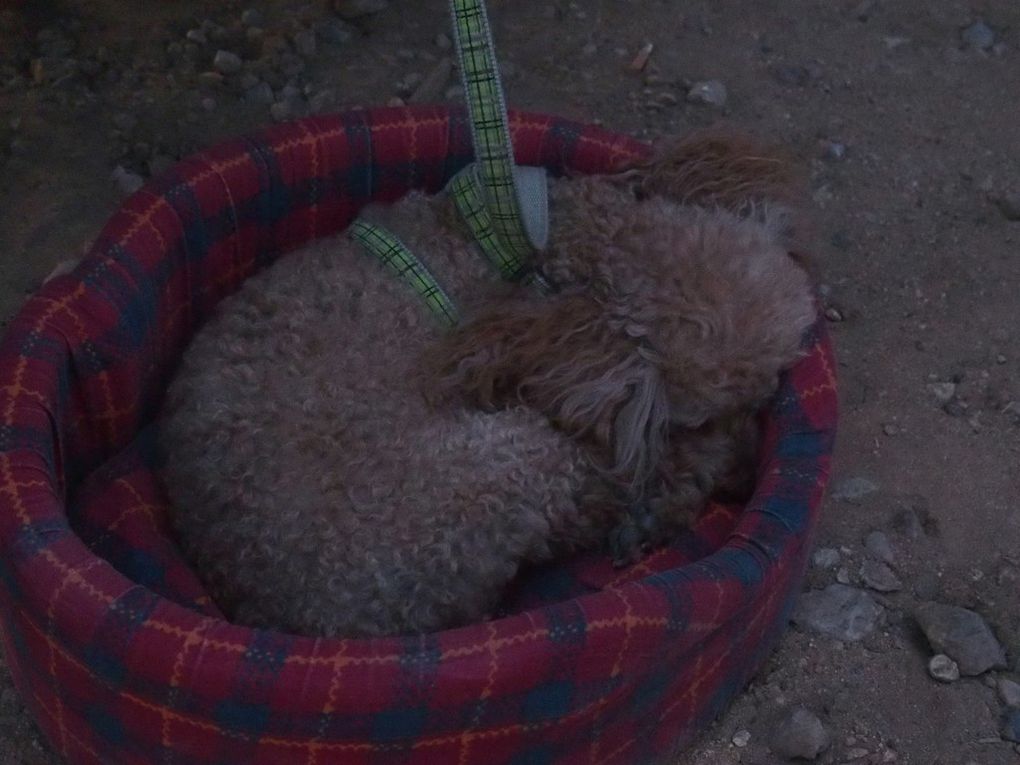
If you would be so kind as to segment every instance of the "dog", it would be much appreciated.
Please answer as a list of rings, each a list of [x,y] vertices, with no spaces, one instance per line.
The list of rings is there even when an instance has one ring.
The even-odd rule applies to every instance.
[[[737,136],[693,135],[660,149],[650,160],[618,174],[555,179],[550,182],[551,239],[533,265],[554,288],[552,295],[501,282],[476,251],[447,196],[412,193],[391,206],[369,208],[362,215],[390,229],[423,260],[458,305],[464,320],[452,329],[442,327],[408,287],[348,238],[331,239],[283,257],[226,298],[189,346],[167,394],[160,431],[164,478],[179,542],[217,603],[234,622],[314,636],[370,637],[437,631],[485,619],[521,566],[607,545],[622,565],[678,533],[713,495],[746,496],[754,481],[757,409],[775,392],[779,375],[798,360],[801,337],[816,316],[809,276],[791,252],[798,234],[791,175],[785,163]]]

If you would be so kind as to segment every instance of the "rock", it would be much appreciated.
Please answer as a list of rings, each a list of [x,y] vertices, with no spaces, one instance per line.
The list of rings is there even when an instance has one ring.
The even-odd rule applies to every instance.
[[[840,561],[840,553],[834,548],[819,548],[812,554],[812,563],[815,567],[825,569],[831,569],[837,566]]]
[[[260,105],[271,105],[274,101],[274,95],[272,87],[268,83],[260,81],[255,85],[246,90],[243,97],[245,103]]]
[[[434,43],[436,47],[443,51],[449,51],[452,47],[452,42],[450,38],[447,34],[440,32],[434,39]]]
[[[144,184],[144,180],[141,176],[126,169],[122,166],[118,165],[112,172],[111,177],[125,194],[130,194],[135,192]]]
[[[791,65],[785,64],[776,66],[772,69],[772,73],[775,79],[782,84],[790,86],[803,87],[807,85],[811,79],[811,73],[807,67],[800,65]]]
[[[841,584],[848,585],[851,583],[851,580],[848,568],[844,566],[838,569],[836,575],[836,581]]]
[[[346,20],[356,19],[375,14],[385,10],[388,6],[388,0],[334,0],[333,5],[334,11],[342,18]]]
[[[866,550],[877,559],[888,564],[893,564],[895,561],[895,553],[891,543],[886,534],[882,531],[874,530],[865,537],[864,544]]]
[[[838,323],[844,321],[844,314],[836,307],[831,306],[826,308],[824,312],[825,317],[829,322]]]
[[[860,477],[853,477],[844,480],[837,484],[832,492],[832,499],[840,501],[854,502],[861,499],[865,496],[878,490],[879,486],[874,482],[866,478]]]
[[[453,70],[453,61],[448,57],[444,57],[427,73],[414,91],[409,96],[408,103],[425,103],[438,101],[444,92]]]
[[[903,586],[901,581],[887,564],[881,561],[867,560],[861,566],[860,573],[863,583],[868,587],[879,592],[893,592],[901,590]]]
[[[302,29],[294,34],[293,39],[295,48],[300,55],[307,56],[313,56],[316,51],[316,35],[311,29]]]
[[[334,18],[329,18],[321,21],[315,27],[316,34],[323,42],[333,45],[342,45],[352,40],[355,36],[355,30],[349,25],[340,19]]]
[[[738,731],[733,735],[731,741],[735,747],[742,748],[747,746],[751,739],[751,732],[745,729],[743,729]]]
[[[994,203],[1004,217],[1010,221],[1020,221],[1020,194],[1006,193],[989,196],[990,200]]]
[[[237,54],[221,49],[216,52],[213,61],[213,67],[219,72],[225,75],[233,74],[241,71],[243,61]]]
[[[708,80],[694,83],[689,90],[686,97],[689,102],[710,105],[718,107],[724,106],[727,100],[727,90],[724,84],[718,80]]]
[[[936,382],[927,385],[928,390],[933,394],[940,404],[944,405],[954,398],[956,390],[956,384],[952,382]]]
[[[989,27],[982,20],[978,20],[966,28],[961,33],[961,40],[968,47],[985,50],[991,48],[995,42],[995,32]]]
[[[211,97],[206,97],[202,99],[201,104],[204,110],[208,112],[213,112],[216,108],[217,104],[216,100]]]
[[[112,121],[115,127],[123,133],[129,133],[137,126],[137,119],[134,115],[124,112],[113,115]]]
[[[1012,680],[1005,678],[999,678],[997,685],[999,696],[1003,704],[1009,707],[1015,707],[1020,708],[1020,684]]]
[[[957,662],[962,675],[975,676],[993,668],[1004,668],[1006,664],[1004,650],[983,618],[975,612],[959,607],[929,602],[920,606],[915,613],[915,618],[934,650],[945,654]]]
[[[789,759],[802,759],[813,760],[830,745],[829,735],[822,723],[813,713],[803,708],[796,708],[779,721],[770,739],[770,747],[776,755]]]
[[[149,176],[154,177],[161,175],[167,171],[175,164],[176,160],[168,155],[162,154],[154,154],[148,162]]]
[[[836,582],[821,590],[812,591],[802,594],[791,620],[800,627],[847,642],[859,641],[874,631],[883,612],[882,607],[865,591]]]
[[[1003,715],[1000,730],[1000,734],[1002,738],[1008,741],[1020,743],[1020,709],[1011,708],[1006,710]]]
[[[243,11],[241,15],[241,21],[244,26],[249,27],[263,27],[265,23],[264,15],[258,10],[254,8],[250,8]]]
[[[200,46],[204,46],[208,44],[208,39],[205,33],[200,29],[191,29],[186,32],[185,38],[189,41],[194,43]]]
[[[933,656],[928,663],[928,669],[930,677],[945,683],[954,682],[960,679],[960,673],[959,666],[947,655],[939,653]]]
[[[324,89],[314,94],[309,100],[309,108],[312,113],[319,114],[332,110],[337,107],[337,97],[335,89]]]
[[[294,116],[291,106],[287,101],[279,101],[272,104],[270,108],[270,112],[274,120],[280,122],[288,120]]]

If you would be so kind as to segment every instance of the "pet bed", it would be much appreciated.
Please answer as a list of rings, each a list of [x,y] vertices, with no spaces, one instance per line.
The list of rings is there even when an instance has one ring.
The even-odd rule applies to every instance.
[[[364,640],[317,640],[235,626],[223,620],[177,552],[166,524],[167,505],[154,478],[153,423],[163,390],[187,341],[219,300],[255,271],[291,249],[343,230],[368,200],[394,200],[413,187],[435,191],[471,159],[470,130],[463,112],[436,107],[355,111],[278,126],[192,156],[127,199],[74,272],[47,283],[14,318],[0,347],[0,618],[6,658],[20,694],[54,748],[72,763],[258,764],[299,763],[628,763],[664,761],[724,708],[762,663],[783,627],[799,589],[828,469],[836,422],[834,364],[823,320],[804,338],[806,356],[785,378],[767,413],[757,490],[745,508],[712,506],[686,538],[621,572],[597,554],[530,573],[508,596],[504,615],[485,624],[417,637]],[[518,162],[585,173],[617,170],[643,155],[647,147],[627,138],[553,117],[515,113],[511,121]]]

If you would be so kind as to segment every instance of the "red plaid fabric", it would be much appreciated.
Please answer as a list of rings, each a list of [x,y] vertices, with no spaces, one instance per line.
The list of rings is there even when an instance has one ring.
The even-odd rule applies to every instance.
[[[745,508],[713,507],[686,539],[622,573],[595,555],[531,573],[507,596],[506,616],[481,625],[419,637],[372,640],[316,640],[237,627],[224,622],[178,554],[166,529],[166,503],[153,476],[152,424],[165,384],[187,341],[219,299],[280,254],[343,229],[367,200],[397,198],[411,188],[437,189],[472,157],[464,115],[429,107],[365,111],[307,119],[223,144],[188,159],[126,200],[76,271],[47,284],[14,319],[0,347],[0,619],[8,663],[20,692],[55,749],[73,763],[192,765],[323,763],[633,763],[665,760],[745,685],[782,629],[799,586],[828,470],[836,420],[834,364],[822,321],[805,340],[807,356],[786,378],[766,417],[766,441],[757,492]],[[518,161],[561,171],[598,172],[622,168],[647,150],[628,138],[547,116],[514,114],[513,135]]]

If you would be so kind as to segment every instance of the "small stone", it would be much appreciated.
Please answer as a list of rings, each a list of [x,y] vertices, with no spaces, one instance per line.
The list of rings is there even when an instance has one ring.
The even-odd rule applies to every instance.
[[[956,384],[952,382],[935,382],[927,385],[928,390],[933,394],[940,404],[944,405],[954,398],[956,388]]]
[[[272,104],[270,108],[270,112],[274,120],[282,122],[291,118],[293,114],[290,103],[286,101],[279,101]]]
[[[310,98],[309,103],[310,111],[315,114],[320,114],[335,108],[337,105],[337,100],[336,91],[332,89],[325,89],[318,92]]]
[[[815,760],[821,752],[828,748],[830,741],[828,732],[815,714],[803,708],[795,708],[781,719],[775,729],[770,741],[770,747],[775,754],[783,758]]]
[[[463,87],[458,83],[447,88],[444,92],[444,98],[447,100],[458,100],[462,99],[464,94]]]
[[[137,126],[137,118],[128,113],[118,113],[113,116],[112,121],[116,128],[122,132],[127,133],[131,132]]]
[[[848,585],[851,583],[851,580],[848,568],[844,566],[839,568],[836,574],[836,580],[839,584]]]
[[[219,72],[225,75],[233,74],[241,71],[243,61],[237,54],[221,49],[216,52],[213,61],[213,67]]]
[[[1009,707],[1015,707],[1020,708],[1020,684],[1007,678],[999,678],[997,685],[999,696],[1003,704]]]
[[[448,83],[453,70],[453,61],[448,57],[444,57],[426,74],[418,86],[410,95],[408,101],[412,103],[426,103],[438,101]]]
[[[444,33],[438,33],[434,39],[434,43],[436,47],[443,51],[449,51],[452,47],[452,42],[449,36]]]
[[[992,668],[1004,668],[1006,664],[1004,650],[985,620],[976,613],[964,608],[931,602],[921,605],[915,613],[915,618],[934,650],[945,654],[956,661],[962,675],[977,676]]]
[[[333,5],[334,11],[342,18],[346,20],[356,19],[376,14],[384,10],[388,7],[388,0],[334,0]]]
[[[989,198],[996,206],[1004,217],[1010,221],[1020,221],[1020,194],[1007,193],[993,194]]]
[[[724,84],[718,80],[708,80],[694,83],[689,90],[686,97],[689,102],[710,105],[718,107],[724,106],[727,100],[727,90]]]
[[[862,747],[855,747],[846,751],[843,757],[844,761],[850,762],[862,759],[870,754],[869,750]]]
[[[944,404],[942,408],[945,413],[953,417],[962,417],[967,415],[969,406],[963,401],[954,397]]]
[[[826,159],[834,161],[840,161],[844,159],[846,155],[847,147],[844,143],[836,141],[824,141],[824,151],[823,155]]]
[[[838,501],[855,502],[872,493],[876,492],[880,488],[875,482],[863,477],[853,477],[844,480],[837,484],[832,493],[832,499]]]
[[[113,171],[111,176],[121,190],[127,194],[131,194],[138,190],[144,184],[144,180],[141,176],[126,169],[122,166],[118,165]]]
[[[155,154],[148,162],[149,176],[154,177],[159,176],[168,171],[174,165],[175,161],[172,157],[164,154]]]
[[[961,39],[966,46],[973,48],[985,50],[991,48],[995,42],[995,32],[980,19],[961,31]]]
[[[198,78],[199,84],[205,87],[218,87],[223,84],[224,76],[220,72],[212,71],[199,73]]]
[[[891,423],[886,423],[882,425],[882,429],[883,433],[887,436],[895,436],[899,434],[899,428],[895,424]]]
[[[838,308],[830,306],[831,307],[826,308],[824,314],[826,319],[831,322],[836,323],[844,321],[844,315]]]
[[[1006,710],[1003,715],[1000,730],[1001,737],[1008,741],[1020,743],[1020,709],[1012,708]]]
[[[244,26],[249,27],[263,27],[265,24],[265,20],[263,15],[258,9],[250,8],[243,11],[241,15],[241,21]]]
[[[200,29],[191,29],[186,32],[185,38],[189,41],[194,43],[200,46],[204,46],[208,44],[208,39],[205,33]]]
[[[785,85],[799,87],[803,87],[807,85],[811,78],[811,73],[807,67],[800,65],[778,65],[772,69],[773,75],[778,82]]]
[[[311,29],[302,29],[294,34],[293,39],[294,45],[298,53],[304,56],[313,56],[316,51],[316,35]]]
[[[247,90],[244,95],[244,102],[257,105],[271,105],[274,101],[274,95],[272,87],[267,82],[260,82]]]
[[[402,107],[406,105],[404,100],[398,96],[394,96],[387,100],[387,107]]]
[[[834,548],[819,548],[812,554],[812,563],[815,567],[823,569],[831,569],[837,566],[840,561],[840,552]]]
[[[959,665],[948,656],[940,653],[933,656],[928,663],[928,670],[931,677],[941,682],[947,683],[959,680],[960,676]]]
[[[204,110],[208,112],[212,112],[216,109],[217,103],[215,99],[211,97],[206,97],[202,99],[201,104]]]
[[[345,22],[337,18],[330,18],[320,21],[315,27],[316,33],[321,40],[326,43],[332,45],[342,45],[351,41],[356,35],[355,29]]]
[[[883,531],[874,530],[867,534],[864,541],[864,545],[866,550],[877,559],[888,564],[893,564],[895,561],[895,552],[887,535]]]
[[[751,732],[745,729],[743,729],[738,731],[733,735],[731,741],[735,747],[742,748],[747,746],[751,739]]]
[[[860,573],[863,583],[869,588],[883,593],[899,591],[903,587],[902,583],[889,566],[881,561],[867,560],[861,566]]]
[[[800,627],[847,642],[857,642],[874,631],[883,612],[882,607],[865,591],[838,583],[821,590],[815,590],[802,594],[793,614],[792,621]]]

